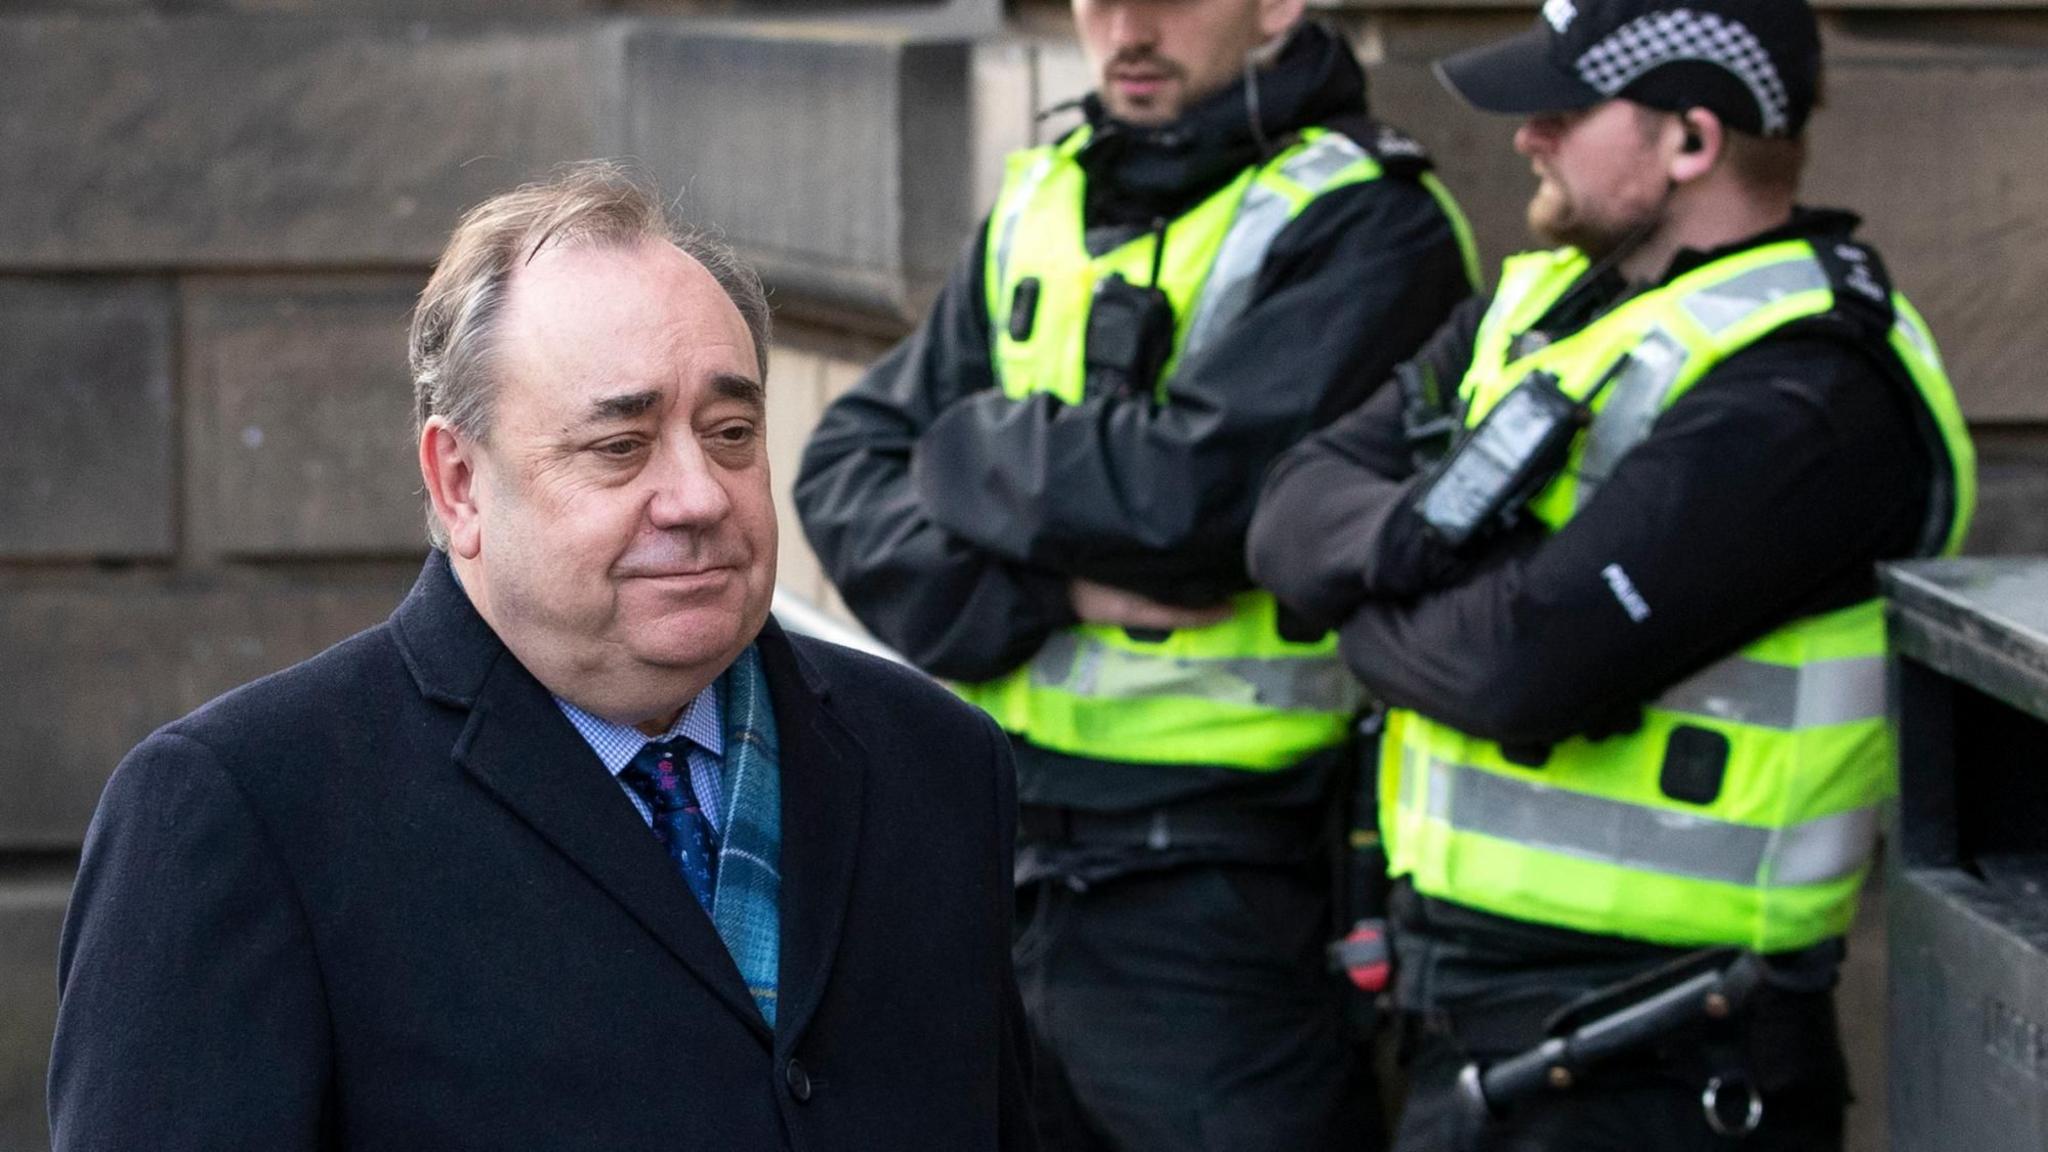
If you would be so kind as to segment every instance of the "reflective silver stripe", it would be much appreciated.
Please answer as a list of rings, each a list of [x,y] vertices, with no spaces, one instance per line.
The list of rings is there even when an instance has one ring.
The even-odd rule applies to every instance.
[[[1248,303],[1257,276],[1273,239],[1292,217],[1291,206],[1286,198],[1256,180],[1247,192],[1216,257],[1203,288],[1183,344],[1182,360],[1191,360],[1199,354],[1214,335],[1241,315]]]
[[[1938,365],[1940,361],[1939,353],[1932,341],[1931,336],[1919,326],[1902,317],[1895,322],[1894,329],[1901,334],[1930,365]]]
[[[1793,667],[1734,657],[1718,662],[1669,689],[1654,702],[1657,708],[1759,727],[1790,731],[1879,719],[1886,715],[1886,665],[1883,656],[1812,662]]]
[[[1709,333],[1719,336],[1763,308],[1787,296],[1830,287],[1828,277],[1818,261],[1809,255],[1762,266],[1691,293],[1681,299],[1681,304]]]
[[[1035,686],[1067,686],[1071,680],[1073,690],[1082,695],[1092,695],[1092,682],[1083,679],[1081,670],[1076,665],[1080,650],[1079,637],[1070,631],[1055,632],[1039,649],[1030,664],[1031,678]]]
[[[1453,804],[1456,793],[1453,783],[1453,765],[1432,758],[1429,762],[1429,784],[1426,800],[1426,813],[1430,818],[1442,821],[1450,821],[1453,814]]]
[[[1415,798],[1419,776],[1419,758],[1415,749],[1404,741],[1400,751],[1400,776],[1398,782],[1398,795],[1397,804],[1402,809],[1412,811],[1416,805]]]
[[[1207,276],[1183,343],[1182,360],[1189,360],[1197,355],[1216,334],[1238,318],[1247,306],[1258,273],[1273,240],[1291,219],[1294,212],[1287,198],[1255,179],[1245,196]],[[1280,174],[1316,195],[1330,180],[1367,155],[1352,139],[1331,131],[1282,164]]]
[[[1688,355],[1685,346],[1661,327],[1653,327],[1629,354],[1629,362],[1610,386],[1606,402],[1594,418],[1588,433],[1577,479],[1576,505],[1583,508],[1631,449],[1643,441],[1664,409],[1667,395],[1684,368]]]
[[[1938,556],[1946,550],[1958,510],[1956,504],[1956,477],[1951,456],[1952,450],[1944,436],[1938,430],[1929,438],[1944,466],[1936,468],[1921,532],[1915,547],[1916,556]],[[1892,331],[1911,347],[1927,367],[1938,373],[1944,372],[1939,353],[1930,332],[1907,316],[1902,306]]]
[[[1085,634],[1066,632],[1051,637],[1029,664],[1032,684],[1087,698],[1116,699],[1180,696],[1275,709],[1349,713],[1359,707],[1362,691],[1337,657],[1194,659],[1138,652],[1110,645]]]
[[[1773,886],[1790,886],[1823,883],[1851,875],[1870,859],[1879,831],[1879,811],[1873,806],[1824,816],[1780,831],[1768,854],[1772,865],[1763,882]]]
[[[1284,163],[1280,170],[1283,176],[1314,194],[1341,172],[1368,155],[1357,143],[1341,133],[1329,131]]]
[[[1647,438],[1689,356],[1684,344],[1661,327],[1652,329],[1630,353],[1631,361],[1610,387],[1610,395],[1594,419],[1581,459],[1575,505],[1584,508],[1628,452]],[[1810,255],[1766,265],[1694,291],[1680,299],[1681,306],[1710,333],[1718,337],[1776,301],[1795,293],[1828,288],[1826,272]]]
[[[1428,814],[1460,831],[1480,834],[1525,846],[1622,868],[1757,887],[1817,884],[1852,876],[1868,861],[1877,825],[1875,808],[1853,810],[1774,830],[1563,790],[1478,769],[1432,760],[1430,767]]]
[[[1022,217],[1039,186],[1050,173],[1056,159],[1054,155],[1048,154],[1041,157],[1026,174],[1015,194],[1009,199],[1006,211],[998,227],[995,257],[995,287],[999,292],[1007,283],[1007,270],[1015,234]]]

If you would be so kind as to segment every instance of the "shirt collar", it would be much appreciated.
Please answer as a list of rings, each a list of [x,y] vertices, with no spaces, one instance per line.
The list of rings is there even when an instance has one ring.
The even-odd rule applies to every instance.
[[[617,776],[648,743],[684,738],[715,757],[723,757],[723,730],[718,681],[714,681],[687,704],[678,718],[661,736],[650,738],[633,726],[616,723],[588,712],[559,697],[554,698],[562,712],[612,775]]]

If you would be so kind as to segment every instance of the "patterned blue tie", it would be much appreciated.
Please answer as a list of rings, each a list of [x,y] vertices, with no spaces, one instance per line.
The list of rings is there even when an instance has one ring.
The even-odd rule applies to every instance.
[[[676,746],[667,742],[648,742],[619,775],[647,803],[653,813],[652,829],[708,916],[712,911],[717,860],[714,833],[695,793],[687,763],[678,758]]]

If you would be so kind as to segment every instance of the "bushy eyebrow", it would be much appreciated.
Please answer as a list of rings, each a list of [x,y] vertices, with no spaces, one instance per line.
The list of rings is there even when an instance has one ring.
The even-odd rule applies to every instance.
[[[757,409],[765,409],[765,388],[762,383],[748,376],[729,373],[720,373],[712,378],[712,389],[722,397],[745,403]]]
[[[592,402],[585,415],[583,424],[610,423],[632,419],[642,415],[654,408],[660,401],[660,392],[653,390],[644,390],[599,398]]]
[[[585,411],[581,424],[585,426],[616,423],[635,419],[654,409],[661,402],[662,393],[651,389],[606,396],[593,401]],[[711,388],[717,396],[743,403],[758,410],[765,410],[765,388],[760,382],[748,376],[734,373],[721,373],[711,377]]]

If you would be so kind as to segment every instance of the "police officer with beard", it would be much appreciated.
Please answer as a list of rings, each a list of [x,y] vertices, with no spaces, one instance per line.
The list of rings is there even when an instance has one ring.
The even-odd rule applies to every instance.
[[[1895,766],[1884,701],[1885,632],[1873,571],[1878,561],[1954,552],[1973,508],[1973,453],[1932,337],[1847,214],[1796,203],[1805,127],[1820,85],[1818,29],[1804,0],[1550,0],[1528,34],[1442,61],[1441,78],[1476,107],[1527,117],[1514,138],[1539,180],[1528,223],[1554,249],[1511,257],[1490,300],[1466,304],[1380,392],[1274,466],[1249,537],[1252,572],[1313,627],[1339,626],[1345,662],[1389,708],[1380,755],[1380,815],[1395,887],[1396,1000],[1406,1021],[1414,1085],[1397,1148],[1556,1149],[1838,1149],[1847,1089],[1830,993]]]

